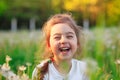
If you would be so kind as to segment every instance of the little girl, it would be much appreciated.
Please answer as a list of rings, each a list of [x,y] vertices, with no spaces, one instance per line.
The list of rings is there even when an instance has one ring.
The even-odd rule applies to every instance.
[[[80,39],[80,34],[81,30],[80,28],[75,22],[71,16],[72,15],[66,14],[57,14],[48,19],[48,21],[44,24],[43,29],[44,33],[45,31],[46,48],[47,49],[46,51],[47,55],[51,55],[47,58],[49,59],[44,60],[41,64],[37,65],[33,72],[32,79],[33,80],[88,80],[88,78],[86,76],[86,64],[84,62],[77,60],[72,57],[74,57],[77,50],[78,48],[80,51],[81,46]]]

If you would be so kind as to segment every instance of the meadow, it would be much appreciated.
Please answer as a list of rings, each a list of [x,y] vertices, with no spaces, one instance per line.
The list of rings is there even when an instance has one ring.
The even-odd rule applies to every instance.
[[[78,59],[83,60],[87,62],[89,67],[88,68],[88,73],[90,76],[90,80],[119,80],[120,78],[120,38],[120,28],[116,28],[112,27],[114,28],[94,28],[89,30],[85,30],[84,33],[84,44],[82,52]],[[44,50],[44,43],[43,36],[40,30],[36,30],[38,31],[23,31],[13,32],[7,31],[9,32],[0,31],[0,65],[2,65],[5,63],[5,59],[6,55],[8,55],[10,56],[12,60],[9,63],[10,66],[12,71],[18,75],[19,75],[18,69],[20,68],[18,67],[23,65],[27,67],[27,68],[25,71],[25,72],[31,79],[31,75],[34,68],[36,64],[38,64],[42,59],[42,57],[41,57]],[[0,80],[5,80],[5,79],[0,72]],[[29,67],[28,65],[29,62]]]

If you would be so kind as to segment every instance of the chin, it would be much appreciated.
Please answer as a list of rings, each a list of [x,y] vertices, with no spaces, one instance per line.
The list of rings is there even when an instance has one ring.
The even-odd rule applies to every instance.
[[[65,56],[60,58],[62,59],[60,60],[70,60],[72,58],[69,56]]]

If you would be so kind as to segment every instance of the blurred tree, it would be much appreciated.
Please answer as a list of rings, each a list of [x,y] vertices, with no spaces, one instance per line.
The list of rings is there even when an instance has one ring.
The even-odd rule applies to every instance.
[[[83,21],[83,26],[88,28],[89,26],[89,21],[95,21],[95,19],[97,15],[96,12],[97,14],[99,10],[97,9],[99,9],[97,5],[95,4],[97,4],[97,0],[65,0],[64,4],[64,8],[67,10],[72,11],[76,11],[80,13],[82,13],[82,15],[81,15],[84,22]]]
[[[120,4],[119,6],[120,0],[55,0],[57,1],[53,0],[0,0],[0,18],[1,16],[0,22],[2,25],[3,26],[7,26],[8,28],[9,20],[10,22],[11,18],[15,18],[19,19],[18,21],[24,20],[23,21],[24,23],[25,21],[27,25],[29,20],[34,18],[37,23],[36,22],[37,27],[41,27],[46,19],[51,15],[49,14],[60,13],[68,11],[72,12],[78,22],[79,23],[81,24],[83,20],[89,21],[90,25],[95,25],[95,23],[102,26],[107,25],[105,26],[115,25],[119,24],[120,12]],[[7,23],[8,24],[4,24],[2,23],[6,23],[6,22],[3,22],[3,20],[8,22]]]
[[[51,6],[55,14],[56,13],[60,13],[64,12],[64,8],[65,0],[58,0],[54,1],[56,0],[51,0]]]
[[[109,25],[113,25],[112,26],[120,24],[120,7],[119,3],[120,5],[120,0],[111,0],[110,2],[109,0],[106,6],[107,10],[106,16],[107,14],[107,22],[105,22]]]
[[[5,1],[8,7],[7,12],[3,14],[5,15],[3,16],[7,16],[7,18],[11,18],[9,19],[14,18],[20,19],[18,21],[18,22],[22,20],[23,20],[27,25],[30,18],[34,18],[36,22],[38,28],[39,26],[39,29],[42,25],[45,19],[46,20],[47,18],[51,13],[52,12],[51,7],[51,0],[23,0],[25,1],[21,0],[4,0],[4,3]],[[18,25],[20,25],[19,23]]]
[[[120,13],[120,4],[119,6],[120,0],[64,0],[64,8],[69,11],[79,11],[77,12],[82,13],[83,19],[90,19],[91,22],[93,22],[97,20],[97,24],[100,25],[102,24],[102,26],[106,26],[115,25],[119,23]]]
[[[23,0],[25,1],[21,0],[12,0],[12,2],[11,4],[11,0],[7,0],[7,2],[9,6],[9,10],[8,13],[9,11],[12,15],[13,16],[19,16],[25,18],[34,17],[32,16],[37,16],[38,18],[39,15],[45,13],[43,12],[48,12],[46,13],[50,12],[49,9],[50,11],[50,7],[49,0]]]
[[[5,1],[1,0],[0,3],[0,17],[2,17],[7,9],[8,7]]]
[[[118,0],[100,0],[98,1],[99,5],[98,3],[100,9],[98,10],[100,10],[97,17],[97,25],[100,26],[107,26],[105,27],[110,26],[117,26],[119,24],[120,12],[120,4],[119,6],[120,1]]]

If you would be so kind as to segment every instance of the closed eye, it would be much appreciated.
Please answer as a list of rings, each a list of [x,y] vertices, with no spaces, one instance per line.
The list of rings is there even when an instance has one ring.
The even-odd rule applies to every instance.
[[[72,37],[74,36],[70,35],[66,37],[69,39],[74,38]]]
[[[58,40],[62,37],[57,36],[53,38],[56,40]]]

